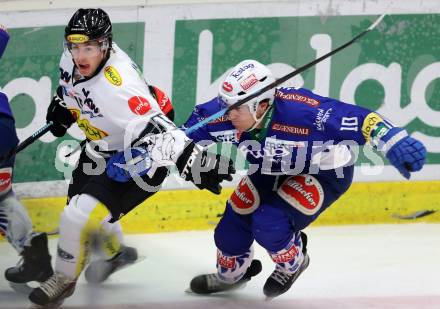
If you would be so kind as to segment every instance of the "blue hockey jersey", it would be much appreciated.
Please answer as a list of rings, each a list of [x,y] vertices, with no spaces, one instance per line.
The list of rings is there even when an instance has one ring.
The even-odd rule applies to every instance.
[[[197,142],[202,141],[229,142],[235,144],[245,155],[247,160],[264,174],[285,174],[316,173],[320,170],[326,170],[338,168],[352,163],[353,155],[351,149],[356,146],[368,143],[375,147],[380,147],[381,138],[394,126],[377,113],[365,108],[349,104],[330,98],[320,96],[306,89],[282,88],[276,90],[273,106],[262,121],[264,125],[262,129],[239,133],[225,115],[209,123],[205,126],[189,134],[190,138]],[[206,103],[197,105],[187,121],[183,127],[188,128],[220,110],[224,108],[219,99],[215,98]]]
[[[4,93],[0,92],[0,117],[6,117],[13,118],[12,113],[8,100],[7,96]]]
[[[11,109],[7,99],[6,95],[0,92],[0,158],[5,155],[13,148],[18,144],[18,139],[15,128],[15,124]]]
[[[15,128],[15,124],[11,109],[7,97],[4,93],[0,92],[0,158],[5,155],[18,144],[18,139]],[[2,29],[0,29],[0,59],[7,45],[9,37],[8,33]]]

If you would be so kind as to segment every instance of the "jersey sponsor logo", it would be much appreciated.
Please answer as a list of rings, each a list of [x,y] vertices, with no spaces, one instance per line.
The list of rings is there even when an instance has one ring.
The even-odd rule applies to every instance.
[[[248,176],[243,177],[231,196],[229,202],[235,212],[244,215],[249,214],[255,211],[259,207],[260,203],[260,199],[259,194],[256,188]]]
[[[210,132],[210,135],[214,137],[214,139],[218,142],[238,142],[241,135],[242,134],[236,131],[238,130],[224,130],[226,131]]]
[[[121,86],[122,84],[122,78],[116,69],[112,66],[107,66],[104,70],[104,74],[107,80],[112,84],[116,86]]]
[[[275,131],[279,131],[284,132],[290,134],[296,135],[307,136],[310,134],[310,129],[305,127],[296,126],[292,126],[279,123],[276,123],[276,122],[272,124],[271,129]]]
[[[276,92],[275,97],[283,100],[301,103],[303,103],[313,107],[317,107],[320,105],[320,101],[316,99],[302,94],[296,93],[285,93],[277,89]]]
[[[224,115],[220,117],[215,119],[208,123],[210,124],[214,124],[221,123],[229,121],[229,117],[226,115]]]
[[[66,39],[68,42],[77,44],[82,43],[89,41],[89,37],[87,35],[79,34],[71,34],[66,37]]]
[[[240,84],[243,90],[245,90],[245,91],[249,89],[259,82],[255,75],[256,74],[251,74],[251,75],[247,77],[242,81],[241,80]]]
[[[156,87],[154,87],[154,89],[157,101],[161,110],[166,114],[173,109],[172,103],[171,102],[168,96],[158,88]]]
[[[232,76],[236,78],[237,79],[239,79],[242,73],[247,70],[255,67],[254,64],[250,63],[240,68],[237,71],[233,71],[229,74]]]
[[[88,119],[80,119],[81,113],[78,109],[69,109],[73,116],[76,120],[78,126],[84,133],[89,140],[99,140],[109,135],[108,134],[108,133],[100,129],[93,126]]]
[[[373,112],[368,114],[364,120],[362,128],[362,133],[364,137],[364,139],[369,143],[372,136],[372,133],[375,129],[378,124],[383,122],[384,120],[377,114]]]
[[[224,82],[222,85],[223,90],[227,92],[231,92],[233,89],[232,83],[231,85],[229,82]]]
[[[10,167],[6,167],[8,168],[1,168],[0,171],[0,195],[7,192],[11,189],[12,185],[12,168]]]
[[[277,192],[286,202],[302,213],[310,216],[316,214],[321,208],[324,198],[324,192],[322,186],[316,178],[310,175],[296,175],[286,179],[280,187]]]
[[[379,147],[380,141],[390,130],[391,128],[392,127],[384,122],[380,122],[382,123],[378,123],[371,133],[371,144]]]
[[[330,116],[331,112],[332,112],[332,108],[330,108],[327,110],[326,110],[319,108],[315,120],[314,124],[317,130],[320,131],[324,131],[325,129],[325,124]]]
[[[80,108],[81,114],[86,115],[88,115],[91,119],[97,117],[98,117],[102,118],[103,116],[100,112],[100,110],[95,104],[93,100],[90,96],[90,91],[85,89],[86,88],[82,88],[82,94],[84,95],[85,99],[83,99],[77,95],[74,96],[74,98]],[[79,117],[75,118],[79,120]]]
[[[292,261],[297,255],[299,251],[298,250],[295,245],[296,244],[292,244],[291,249],[290,247],[287,251],[275,254],[271,254],[271,256],[272,260],[276,263],[286,263]]]
[[[302,141],[293,141],[278,139],[272,137],[268,137],[267,139],[266,137],[264,149],[266,155],[273,156],[284,156],[289,155],[292,151],[293,148],[299,148],[304,147],[306,146],[306,142]]]
[[[69,72],[63,70],[63,68],[59,68],[60,72],[60,79],[67,83],[69,83],[69,82],[71,78],[71,76]]]
[[[293,149],[296,148],[305,147],[307,142],[301,141],[292,141],[279,139],[271,137],[266,137],[263,149],[251,149],[243,145],[239,145],[239,149],[245,156],[249,155],[256,159],[268,159],[273,162],[281,162],[282,158],[286,157],[291,156]]]
[[[234,269],[236,264],[236,257],[229,257],[224,255],[219,251],[221,250],[217,250],[217,264],[222,267],[225,268],[230,269]]]
[[[130,108],[132,112],[138,115],[144,115],[150,111],[151,110],[151,106],[149,102],[146,98],[139,96],[132,96],[128,101],[129,108]]]

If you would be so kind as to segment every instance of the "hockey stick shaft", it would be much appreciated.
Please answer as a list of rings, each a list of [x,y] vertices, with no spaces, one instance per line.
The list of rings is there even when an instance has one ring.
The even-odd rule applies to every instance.
[[[293,77],[299,74],[313,66],[318,63],[335,54],[349,46],[358,40],[366,34],[375,28],[382,20],[386,14],[383,14],[375,20],[369,27],[354,37],[349,41],[335,49],[324,55],[318,58],[290,73],[278,79],[272,83],[266,86],[255,93],[243,99],[228,107],[223,109],[207,118],[188,128],[184,131],[188,134],[193,132],[205,125],[209,122],[214,120],[224,115],[231,110],[236,108],[253,99],[257,97],[267,91],[283,83]]]

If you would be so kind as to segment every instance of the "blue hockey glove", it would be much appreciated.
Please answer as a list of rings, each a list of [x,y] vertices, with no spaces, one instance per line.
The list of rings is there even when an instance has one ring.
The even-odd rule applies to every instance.
[[[425,146],[419,141],[407,135],[403,135],[403,133],[407,133],[403,129],[394,127],[381,139],[387,144],[389,149],[386,153],[386,157],[390,162],[406,179],[410,179],[410,172],[413,172],[421,170],[425,162],[427,152]]]
[[[131,159],[130,154],[126,149],[127,154],[123,151],[117,153],[112,156],[107,163],[106,170],[108,177],[118,182],[127,182],[132,179],[134,175],[141,176],[145,175],[151,167],[151,160],[146,149],[139,147],[135,148],[131,148]],[[129,160],[127,165],[126,158]]]

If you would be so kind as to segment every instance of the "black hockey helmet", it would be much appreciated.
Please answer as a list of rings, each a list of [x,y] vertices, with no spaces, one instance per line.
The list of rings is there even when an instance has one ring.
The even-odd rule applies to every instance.
[[[103,41],[108,39],[109,46],[111,46],[112,30],[112,25],[108,14],[100,8],[96,9],[91,8],[87,9],[80,8],[75,12],[65,29],[65,38],[68,43],[84,43],[91,40],[96,40]]]

